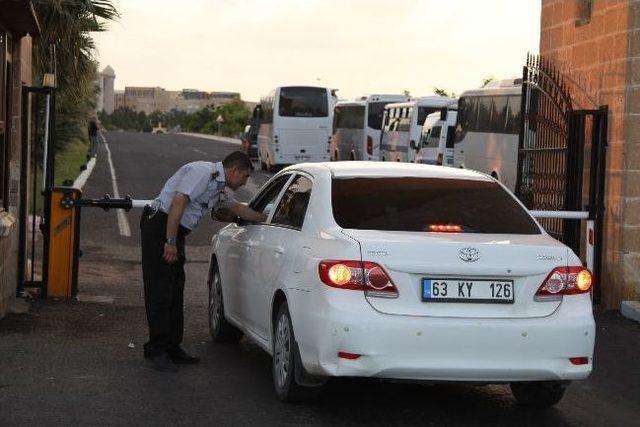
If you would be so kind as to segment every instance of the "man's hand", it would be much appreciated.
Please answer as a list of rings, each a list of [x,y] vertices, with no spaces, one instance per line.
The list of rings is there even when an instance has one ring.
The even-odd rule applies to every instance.
[[[164,247],[164,251],[163,258],[168,264],[171,264],[177,261],[178,257],[177,247],[168,243],[165,243]]]
[[[254,210],[248,206],[242,203],[235,201],[229,208],[234,214],[245,220],[257,223],[266,222],[267,217],[264,213],[258,212]]]

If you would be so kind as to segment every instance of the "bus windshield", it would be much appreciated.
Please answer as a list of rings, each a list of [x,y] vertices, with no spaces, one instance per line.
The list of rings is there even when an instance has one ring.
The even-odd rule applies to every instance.
[[[328,103],[327,90],[322,88],[306,87],[288,87],[280,89],[279,110],[280,117],[328,117]]]
[[[368,106],[368,127],[376,130],[380,130],[382,126],[383,116],[384,112],[384,108],[389,102],[371,102]]]

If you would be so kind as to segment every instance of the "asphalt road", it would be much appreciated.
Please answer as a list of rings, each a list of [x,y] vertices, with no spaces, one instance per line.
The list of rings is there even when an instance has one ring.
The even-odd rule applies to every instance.
[[[207,243],[218,225],[205,218],[200,228],[188,237],[185,300],[185,348],[203,358],[200,365],[182,368],[177,374],[156,373],[142,360],[142,345],[146,339],[146,325],[142,293],[138,224],[140,212],[132,211],[125,215],[131,230],[130,238],[120,235],[116,211],[83,209],[81,234],[80,301],[69,303],[50,301],[33,302],[30,314],[10,316],[0,321],[0,425],[70,425],[74,424],[201,425],[520,425],[637,425],[640,421],[640,366],[637,362],[640,345],[640,326],[613,313],[599,313],[594,374],[586,381],[573,384],[560,404],[549,410],[527,410],[516,405],[506,386],[423,385],[354,380],[331,381],[318,402],[302,405],[288,405],[278,402],[272,390],[270,358],[246,339],[235,345],[217,345],[210,342],[207,331],[206,302]],[[237,147],[227,143],[182,136],[109,133],[108,142],[120,193],[140,199],[154,198],[166,179],[181,165],[195,159],[219,160]],[[84,190],[85,197],[100,197],[106,192],[114,194],[106,147],[101,145],[97,165]],[[257,171],[246,188],[236,195],[245,200],[268,179],[268,175]]]

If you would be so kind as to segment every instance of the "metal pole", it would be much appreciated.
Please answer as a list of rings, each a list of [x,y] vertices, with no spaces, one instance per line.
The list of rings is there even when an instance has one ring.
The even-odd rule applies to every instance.
[[[47,167],[48,163],[48,155],[49,143],[48,145],[49,137],[50,104],[50,100],[51,94],[46,94],[45,115],[44,135],[43,144],[43,174],[42,178],[43,182],[42,188],[46,190],[47,177],[48,171]]]

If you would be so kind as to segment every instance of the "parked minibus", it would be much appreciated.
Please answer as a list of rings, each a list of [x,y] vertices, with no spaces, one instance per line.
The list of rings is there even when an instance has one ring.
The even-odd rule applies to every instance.
[[[381,137],[380,150],[380,160],[385,161],[414,162],[422,127],[427,116],[432,113],[439,111],[443,107],[456,103],[456,99],[438,96],[421,97],[407,102],[389,104],[385,107]]]
[[[366,101],[338,101],[334,109],[333,122],[333,131],[331,139],[331,161],[348,160],[363,160],[364,145],[363,143],[365,132],[365,115]]]
[[[335,94],[330,88],[307,86],[282,86],[275,89],[260,100],[260,125],[258,135],[258,156],[262,169],[275,170],[287,165],[304,162],[315,162],[328,161],[330,157],[330,145],[333,110],[336,100]]]
[[[521,120],[522,79],[510,79],[490,83],[485,87],[463,92],[459,98],[455,140],[454,144],[454,164],[459,167],[480,171],[491,175],[502,182],[506,187],[513,191],[516,185],[519,136]]]
[[[454,146],[455,130],[457,114],[455,103],[453,105],[443,109],[439,112],[430,114],[425,121],[420,139],[420,144],[415,161],[416,163],[440,165],[454,167]]]

